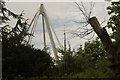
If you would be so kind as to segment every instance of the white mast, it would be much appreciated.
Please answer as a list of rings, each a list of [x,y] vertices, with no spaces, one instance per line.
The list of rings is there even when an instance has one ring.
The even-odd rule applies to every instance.
[[[43,39],[44,39],[44,50],[47,51],[47,48],[46,48],[46,38],[45,37],[47,36],[45,35],[45,25],[44,24],[46,23],[46,29],[47,29],[51,44],[54,54],[56,60],[58,60],[57,50],[56,50],[56,46],[53,38],[53,34],[55,35],[55,37],[57,37],[57,35],[55,33],[54,29],[51,26],[47,15],[44,7],[42,3],[39,9],[37,12],[34,17],[33,20],[31,22],[30,26],[28,29],[31,27],[32,29],[31,29],[31,34],[34,34],[34,33],[40,15],[42,15],[42,23],[43,23]],[[28,37],[28,42],[27,43],[28,46],[31,43],[31,40],[32,40],[32,35],[31,35]],[[58,38],[57,38],[57,41],[59,42],[59,44],[61,43],[59,42]],[[53,31],[53,34],[52,34],[52,31]],[[44,21],[46,21],[44,22]],[[32,26],[32,27],[31,26]]]
[[[58,57],[56,48],[53,37],[51,30],[49,20],[48,22],[48,17],[45,11],[43,4],[41,4],[40,11],[42,15],[43,16],[46,23],[46,25],[48,32],[51,44],[53,49],[54,55],[56,60],[58,60]]]

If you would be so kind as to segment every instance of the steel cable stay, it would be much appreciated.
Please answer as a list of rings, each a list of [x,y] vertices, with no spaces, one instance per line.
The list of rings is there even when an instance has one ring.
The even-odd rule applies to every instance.
[[[37,26],[37,24],[39,17],[39,13],[34,22],[33,28],[34,26],[32,33],[33,34],[34,34],[36,26]],[[29,43],[30,45],[33,37],[34,36],[31,36]]]
[[[59,45],[60,48],[63,49],[63,46],[60,42],[54,29],[52,26],[52,24],[50,27],[53,32],[54,37],[55,35],[56,40]],[[48,15],[46,14],[50,24],[51,24],[51,22]]]
[[[35,25],[34,27],[35,23],[35,22],[39,12],[39,10],[38,10],[32,20],[29,26],[27,31],[30,30],[30,27],[31,29],[30,33],[32,34],[28,36],[27,46],[28,45],[30,44],[31,37],[34,35],[32,35]]]

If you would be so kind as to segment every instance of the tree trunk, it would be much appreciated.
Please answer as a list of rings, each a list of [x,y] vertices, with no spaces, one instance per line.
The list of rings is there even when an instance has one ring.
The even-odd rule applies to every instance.
[[[110,76],[113,76],[114,74],[114,77],[119,77],[120,79],[120,72],[119,74],[120,70],[120,63],[119,65],[120,61],[120,45],[116,46],[118,47],[116,49],[112,42],[106,30],[106,29],[101,27],[99,22],[98,21],[96,17],[93,17],[89,19],[89,21],[90,25],[91,25],[98,36],[101,40],[101,42],[102,42],[105,49],[107,53],[107,57],[109,61],[108,66],[108,72]],[[119,22],[120,19],[116,19],[117,21],[117,23],[115,24],[117,24],[119,28],[117,29],[119,30],[118,33],[120,33],[120,20]],[[120,41],[120,34],[117,35],[119,36],[118,39],[119,37],[118,41]]]
[[[116,69],[117,78],[118,76],[120,79],[120,16],[117,16],[115,20],[116,30],[116,50],[115,59],[116,57],[115,64],[117,68]]]

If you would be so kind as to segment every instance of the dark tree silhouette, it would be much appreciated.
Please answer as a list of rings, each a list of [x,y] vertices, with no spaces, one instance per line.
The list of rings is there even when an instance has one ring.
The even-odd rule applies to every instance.
[[[28,25],[26,19],[23,18],[23,13],[22,13],[19,15],[17,15],[6,8],[5,9],[5,4],[4,2],[0,2],[0,6],[2,6],[2,8],[0,9],[2,16],[1,14],[2,19],[1,24],[3,24],[6,26],[2,26],[2,60],[2,80],[13,80],[14,78],[19,76],[24,77],[29,77],[44,76],[42,75],[47,76],[49,77],[52,69],[54,65],[50,56],[50,55],[45,52],[38,49],[36,49],[31,46],[26,46],[25,43],[25,37],[30,34],[28,32],[27,34],[27,29]],[[7,21],[10,21],[9,16],[11,16],[16,17],[14,18],[18,20],[17,21],[16,25],[13,29],[10,25],[7,25]]]

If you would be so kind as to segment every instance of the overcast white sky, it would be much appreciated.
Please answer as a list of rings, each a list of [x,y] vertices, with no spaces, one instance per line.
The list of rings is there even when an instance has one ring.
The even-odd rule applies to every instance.
[[[63,39],[64,27],[65,27],[67,34],[67,41],[69,41],[69,42],[73,48],[77,49],[81,45],[83,45],[86,40],[82,39],[81,39],[78,37],[72,38],[72,36],[69,32],[72,30],[74,30],[78,28],[78,27],[84,25],[82,24],[83,20],[83,17],[81,13],[79,11],[75,4],[76,3],[70,2],[65,2],[67,3],[59,2],[60,3],[52,2],[45,3],[41,2],[43,3],[45,7],[50,20],[51,24],[55,30],[59,39],[62,45],[63,43]],[[25,3],[19,2],[8,2],[10,3],[6,3],[6,7],[10,9],[11,10],[16,13],[21,13],[23,9],[25,14],[24,16],[29,19],[30,22],[31,20],[38,9],[41,3],[39,2],[40,3],[30,2],[23,2]],[[95,5],[93,9],[91,17],[94,16],[96,16],[100,22],[101,22],[108,19],[108,15],[107,12],[106,7],[110,5],[110,3],[108,2],[95,2]],[[38,48],[43,48],[43,43],[42,32],[41,19],[39,19],[33,40],[32,39],[32,44],[33,44]],[[84,5],[87,11],[89,12],[90,7],[90,3],[89,2],[85,2]],[[47,36],[47,45],[50,46],[50,43],[48,35]],[[74,21],[78,21],[82,23],[79,24],[75,23]],[[14,23],[10,24],[12,25],[16,24]],[[47,30],[46,33],[47,35]]]

